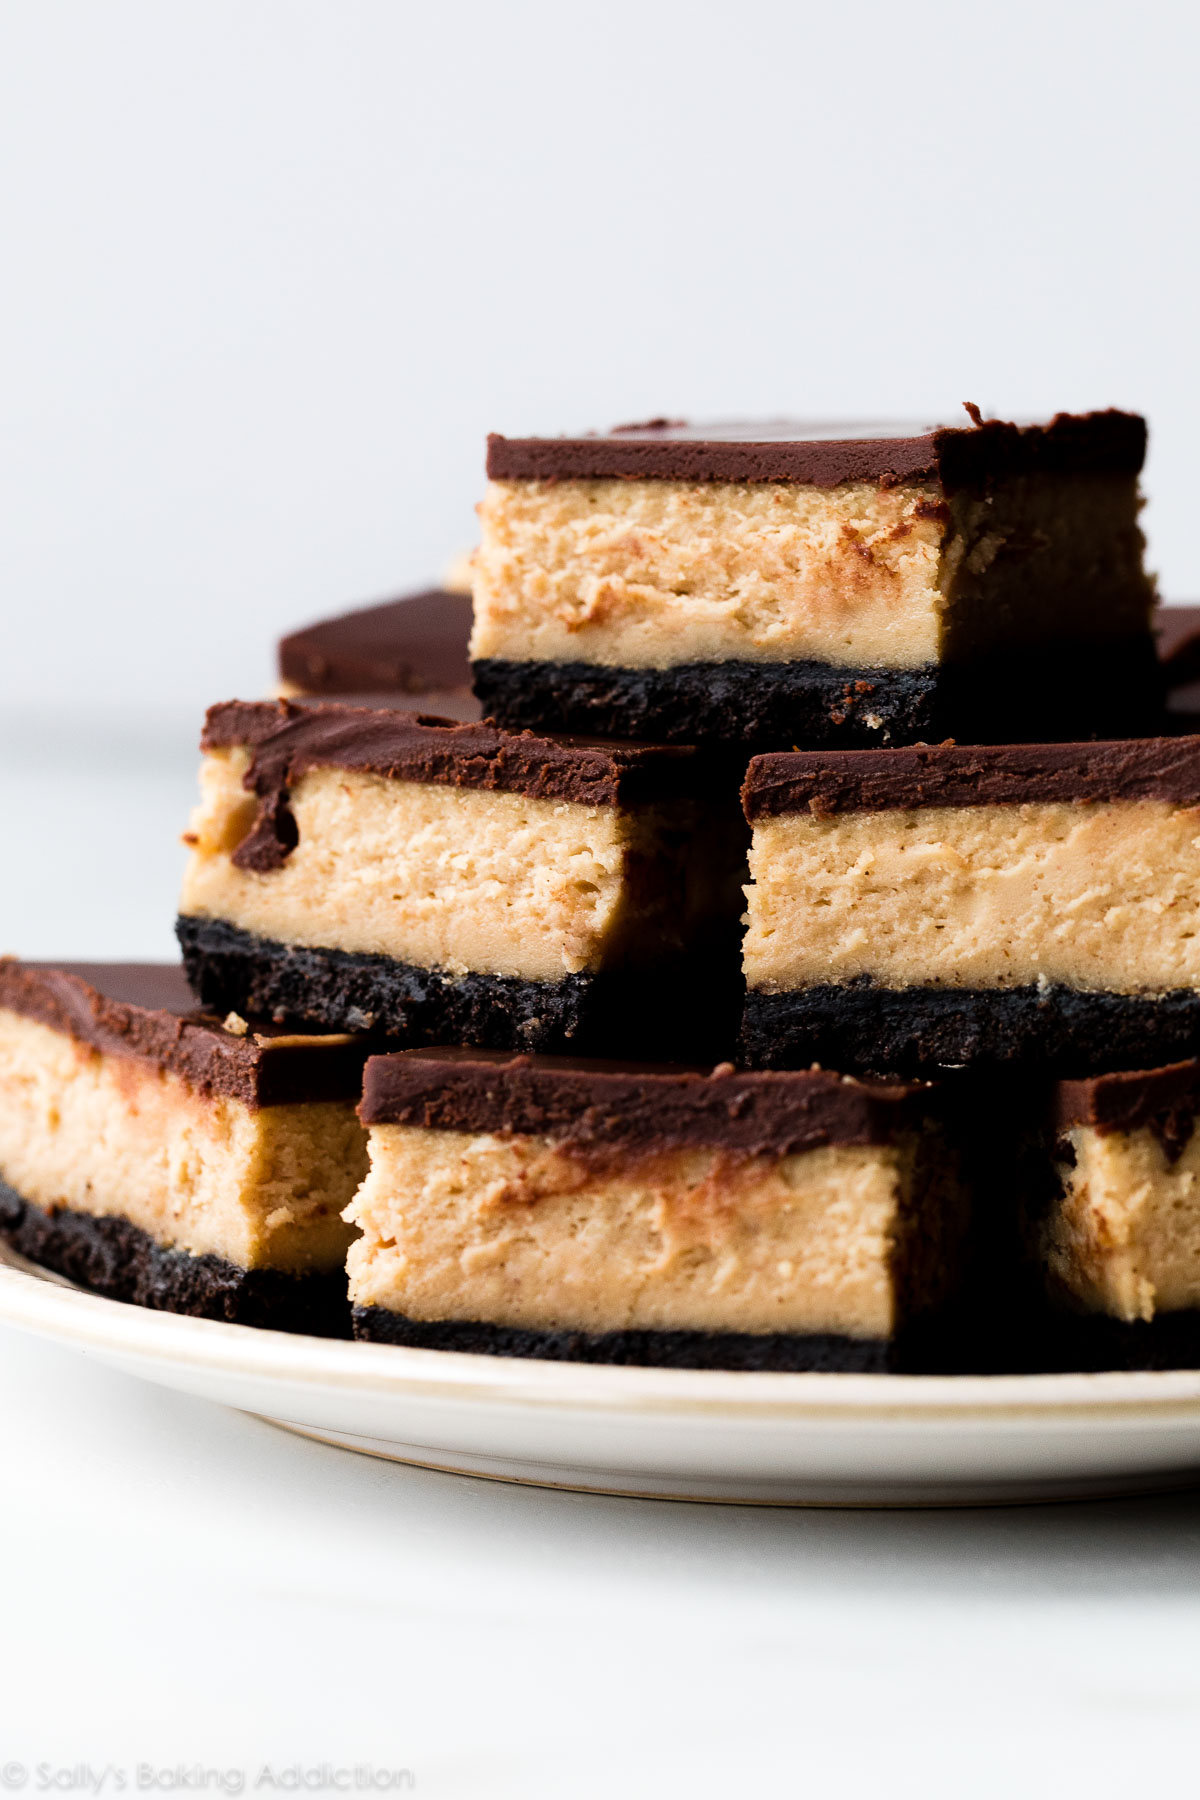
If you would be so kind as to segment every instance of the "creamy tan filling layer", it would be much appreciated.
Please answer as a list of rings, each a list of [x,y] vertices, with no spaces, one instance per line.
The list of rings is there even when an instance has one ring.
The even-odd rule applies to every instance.
[[[623,480],[491,483],[481,505],[482,541],[475,557],[473,657],[664,668],[683,660],[824,661],[837,665],[906,668],[1059,638],[1101,641],[1148,629],[1151,588],[1143,573],[1134,480],[1054,478],[1007,482],[989,497],[956,496],[943,508],[926,489],[851,482],[832,489],[772,483],[734,484]]]
[[[348,1256],[351,1300],[424,1320],[463,1319],[534,1329],[608,1330],[647,1328],[888,1336],[897,1320],[896,1244],[910,1228],[926,1232],[927,1286],[944,1281],[936,1250],[944,1226],[938,1215],[911,1228],[913,1147],[826,1147],[779,1160],[738,1158],[707,1147],[621,1155],[600,1168],[539,1137],[481,1135],[384,1125],[370,1131],[371,1170],[345,1215],[363,1230]]]
[[[263,937],[384,956],[461,975],[469,971],[551,980],[677,949],[686,926],[686,869],[693,847],[680,810],[596,808],[479,790],[399,781],[338,769],[315,769],[300,780],[290,796],[299,831],[299,844],[279,869],[262,874],[238,870],[230,858],[254,820],[255,802],[240,784],[248,753],[220,751],[207,758],[201,772],[201,804],[192,817],[181,911],[226,920]]]
[[[1016,986],[1044,981],[1115,991],[1200,987],[1200,812],[1157,802],[991,806],[843,814],[822,818],[799,813],[761,820],[754,829],[743,966],[750,986],[767,990],[842,981],[867,973],[886,985]]]
[[[1153,1319],[1156,1313],[1200,1306],[1200,1134],[1193,1136],[1176,1161],[1170,1161],[1159,1139],[1148,1128],[1127,1133],[1103,1133],[1081,1125],[1068,1134],[1075,1156],[1074,1166],[1059,1165],[1064,1191],[1044,1224],[1042,1250],[1051,1285],[1086,1310],[1128,1321]]]
[[[244,1268],[273,1268],[296,1272],[338,1268],[353,1235],[340,1216],[367,1168],[366,1136],[350,1103],[322,1103],[252,1110],[229,1098],[204,1099],[172,1074],[131,1058],[107,1057],[41,1024],[0,1008],[0,1177],[27,1200],[48,1211],[63,1207],[94,1215],[125,1217],[165,1247],[219,1256]]]

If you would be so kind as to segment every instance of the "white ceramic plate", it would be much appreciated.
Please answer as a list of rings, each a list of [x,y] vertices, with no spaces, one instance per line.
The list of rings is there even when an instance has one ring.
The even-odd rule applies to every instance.
[[[1145,1491],[1200,1482],[1200,1372],[965,1378],[703,1372],[563,1364],[325,1341],[153,1312],[80,1292],[0,1246],[0,1321],[84,1351],[128,1373],[250,1412],[339,1446],[431,1467],[515,1481],[635,1495],[760,1503],[907,1506],[1029,1501]]]

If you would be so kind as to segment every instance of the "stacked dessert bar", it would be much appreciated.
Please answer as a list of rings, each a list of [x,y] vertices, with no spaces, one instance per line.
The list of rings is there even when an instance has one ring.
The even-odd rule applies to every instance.
[[[106,1294],[221,1317],[442,1350],[729,1369],[894,1370],[1164,1365],[1200,1357],[1200,745],[1166,709],[1138,517],[1144,422],[1112,411],[1017,427],[969,413],[962,425],[923,430],[652,424],[578,438],[490,439],[468,668],[463,601],[435,593],[323,622],[283,641],[280,700],[212,707],[178,927],[185,973],[0,964],[0,1222],[16,1247]]]

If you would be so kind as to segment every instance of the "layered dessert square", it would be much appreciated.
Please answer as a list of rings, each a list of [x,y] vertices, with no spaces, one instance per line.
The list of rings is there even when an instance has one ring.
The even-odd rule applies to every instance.
[[[486,712],[506,726],[770,748],[900,744],[952,734],[973,743],[1153,730],[1161,689],[1151,628],[1152,585],[1143,568],[1138,485],[1147,436],[1142,418],[1115,411],[1057,416],[1043,426],[984,421],[973,407],[962,428],[825,427],[784,422],[704,427],[658,421],[579,438],[490,438],[481,545],[475,559],[474,687]]]
[[[682,1041],[729,1048],[736,1031],[738,974],[733,934],[743,822],[733,806],[708,802],[704,762],[687,749],[556,740],[385,710],[329,705],[229,703],[210,710],[203,737],[202,804],[193,819],[178,931],[189,976],[207,1006],[333,1029],[375,1030],[404,1043],[455,1042],[500,1048],[600,1050],[614,1040],[668,1051]]]
[[[814,1059],[852,1070],[920,1071],[936,1065],[1015,1063],[1072,1075],[1151,1065],[1190,1055],[1200,1046],[1200,737],[1184,736],[1112,743],[1003,747],[919,746],[886,751],[777,754],[752,760],[742,794],[753,832],[743,962],[747,984],[742,1041],[744,1059],[755,1066],[803,1067]]]
[[[260,1022],[215,1018],[198,1011],[178,965],[31,964],[0,958],[0,1234],[22,1254],[103,1295],[159,1309],[285,1330],[347,1335],[349,1323],[343,1263],[351,1234],[341,1215],[366,1169],[366,1138],[356,1115],[366,1046],[351,1038],[286,1035]]]
[[[788,1074],[698,1070],[430,1049],[374,1058],[367,1065],[361,1116],[370,1133],[371,1171],[347,1214],[362,1231],[348,1258],[356,1337],[410,1346],[557,1359],[705,1368],[871,1370],[925,1366],[940,1355],[939,1324],[957,1295],[965,1264],[969,1206],[937,1090],[926,1084],[870,1084],[819,1071]]]
[[[1054,1096],[1050,1157],[1053,1175],[1043,1189],[1035,1186],[1027,1223],[1027,1247],[1050,1309],[1045,1361],[1061,1368],[1162,1368],[1200,1365],[1200,1064],[1192,1060],[1148,1071],[1118,1072],[1058,1084]]]
[[[290,697],[369,696],[375,704],[392,699],[411,708],[417,695],[424,710],[459,719],[477,718],[481,710],[472,693],[468,648],[472,615],[470,594],[437,588],[327,618],[282,638],[277,649],[280,691]]]

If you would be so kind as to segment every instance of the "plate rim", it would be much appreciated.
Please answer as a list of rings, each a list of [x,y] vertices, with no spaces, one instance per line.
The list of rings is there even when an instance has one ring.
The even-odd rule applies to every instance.
[[[1200,1370],[961,1376],[666,1369],[550,1361],[307,1337],[149,1309],[89,1293],[30,1263],[0,1242],[0,1323],[72,1346],[220,1374],[398,1398],[589,1413],[738,1418],[748,1421],[957,1423],[967,1419],[1055,1424],[1070,1420],[1195,1420],[1200,1414]]]

